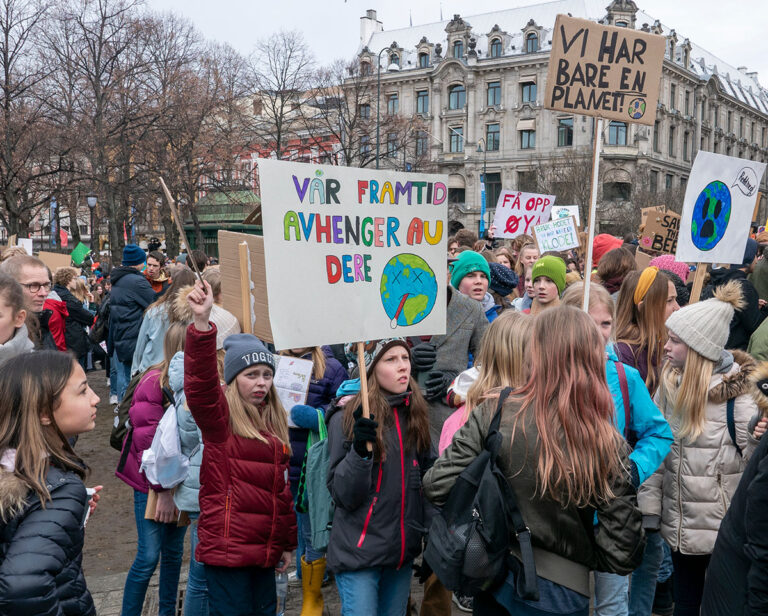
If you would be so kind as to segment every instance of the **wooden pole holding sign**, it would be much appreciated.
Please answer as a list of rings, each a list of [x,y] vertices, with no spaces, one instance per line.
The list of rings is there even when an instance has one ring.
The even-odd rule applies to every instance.
[[[699,301],[706,275],[706,264],[699,262],[696,269],[689,301],[690,305]]]
[[[240,271],[240,277],[241,293],[243,317],[242,322],[243,333],[253,334],[252,320],[250,268],[248,246],[247,242],[241,242],[238,247],[238,251]]]
[[[185,234],[181,220],[173,198],[162,177],[160,175],[159,180],[164,193],[180,236],[188,251],[190,250],[190,245]],[[201,272],[199,270],[195,262],[190,256],[188,260],[192,262],[192,267],[197,275],[199,280],[205,289]]]
[[[370,418],[370,412],[368,394],[367,377],[364,354],[365,342],[358,342],[357,347],[358,367],[360,378],[360,391],[362,403],[362,416],[366,418]],[[368,441],[367,446],[368,451],[371,452],[373,448],[371,443]]]
[[[600,153],[602,144],[603,132],[603,118],[598,116],[596,123],[593,158],[591,190],[586,251],[587,256],[584,271],[584,280],[583,311],[588,312],[590,295],[590,286],[593,255],[593,245],[595,230],[596,208],[599,172]]]

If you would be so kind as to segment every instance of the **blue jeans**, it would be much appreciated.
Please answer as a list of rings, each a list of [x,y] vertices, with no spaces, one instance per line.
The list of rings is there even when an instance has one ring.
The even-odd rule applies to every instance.
[[[277,607],[275,579],[275,568],[245,567],[225,567],[204,565],[209,595],[209,606],[211,616],[275,616]]]
[[[174,523],[160,523],[144,518],[147,500],[147,494],[134,489],[134,508],[138,537],[137,554],[127,576],[124,589],[121,616],[141,616],[148,584],[160,560],[159,593],[159,616],[174,616],[183,551],[183,543],[186,527],[179,527]]]
[[[191,554],[187,586],[184,601],[184,616],[209,616],[208,591],[204,565],[195,559],[195,553],[198,542],[198,520],[196,515],[192,520],[190,526],[190,542]]]
[[[663,557],[656,582],[662,583],[666,582],[672,575],[674,571],[674,567],[672,561],[671,550],[668,544],[665,541],[662,546],[663,550]]]
[[[311,543],[312,533],[310,518],[308,513],[302,513],[296,512],[298,532],[298,554],[297,561],[303,555],[307,563],[318,560],[324,556],[324,552],[319,551],[314,549]],[[300,560],[297,567],[300,569]]]
[[[646,532],[647,542],[641,565],[632,573],[631,580],[629,611],[630,616],[651,616],[659,568],[664,555],[663,547],[664,541],[660,532]]]
[[[116,366],[112,356],[106,355],[106,363],[107,361],[106,369],[109,374],[110,388],[110,395],[114,395],[117,396],[117,377]]]
[[[625,576],[604,572],[594,571],[594,578],[595,587],[594,592],[594,616],[628,616],[629,592],[629,576]]]
[[[112,366],[115,372],[116,384],[116,394],[118,398],[118,401],[121,401],[130,382],[131,377],[130,373],[131,367],[131,362],[122,362],[118,359],[117,352],[114,352],[112,359]]]
[[[336,583],[342,604],[341,616],[405,616],[407,607],[412,573],[412,564],[408,562],[399,569],[387,567],[377,567],[336,573]]]

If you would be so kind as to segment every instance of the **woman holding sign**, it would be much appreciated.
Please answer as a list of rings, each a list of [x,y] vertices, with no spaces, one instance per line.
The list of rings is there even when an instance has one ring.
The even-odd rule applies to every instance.
[[[296,521],[288,478],[290,450],[286,413],[273,386],[275,359],[259,339],[249,334],[230,335],[225,342],[224,374],[226,389],[220,387],[217,367],[216,326],[209,321],[214,299],[210,284],[198,282],[187,298],[195,319],[187,330],[184,370],[184,390],[189,408],[202,434],[204,447],[200,478],[197,560],[205,564],[211,616],[275,615],[276,609],[275,571],[284,572],[291,563],[291,552],[296,548]]]

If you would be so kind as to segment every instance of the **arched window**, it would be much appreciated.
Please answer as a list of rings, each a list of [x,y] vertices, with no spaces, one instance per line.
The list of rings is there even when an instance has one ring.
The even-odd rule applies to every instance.
[[[361,75],[366,76],[372,75],[371,74],[371,63],[367,61],[364,61],[360,63],[360,69]]]
[[[463,57],[464,53],[464,45],[463,41],[455,41],[453,45],[453,58],[459,58]]]
[[[419,68],[427,68],[429,65],[429,54],[427,53],[421,52],[423,53],[419,53],[418,59],[419,63]]]
[[[526,53],[532,53],[537,52],[539,47],[538,42],[538,36],[535,32],[530,32],[526,37]]]
[[[624,21],[616,21],[615,25],[617,26],[615,27],[628,27],[628,22]]]
[[[502,56],[502,43],[500,38],[496,38],[491,41],[490,48],[490,57],[494,58]]]
[[[466,91],[464,85],[460,84],[449,87],[448,91],[449,95],[449,109],[452,110],[461,109],[465,107],[466,103]]]
[[[399,55],[395,54],[391,54],[389,63],[390,65],[394,64],[395,65],[400,66],[400,60]]]

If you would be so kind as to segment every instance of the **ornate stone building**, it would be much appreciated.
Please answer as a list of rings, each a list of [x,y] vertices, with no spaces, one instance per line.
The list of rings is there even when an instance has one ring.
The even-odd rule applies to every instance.
[[[450,175],[451,217],[476,230],[480,211],[480,177],[486,164],[488,204],[492,208],[500,189],[555,190],[561,203],[582,203],[589,184],[589,167],[575,161],[588,157],[594,137],[593,119],[545,110],[542,104],[555,16],[561,13],[664,35],[667,40],[656,123],[653,127],[617,122],[606,123],[600,182],[601,221],[604,229],[621,228],[639,207],[664,202],[678,208],[693,160],[699,149],[764,161],[768,160],[768,92],[759,84],[756,73],[726,63],[642,11],[632,0],[615,0],[606,8],[604,0],[560,0],[527,7],[500,11],[390,31],[385,30],[372,9],[361,20],[361,38],[358,53],[362,73],[381,81],[380,107],[382,115],[422,116],[422,125],[405,153],[387,145],[385,133],[381,137],[381,167],[402,165],[402,160],[428,152],[434,169]]]

